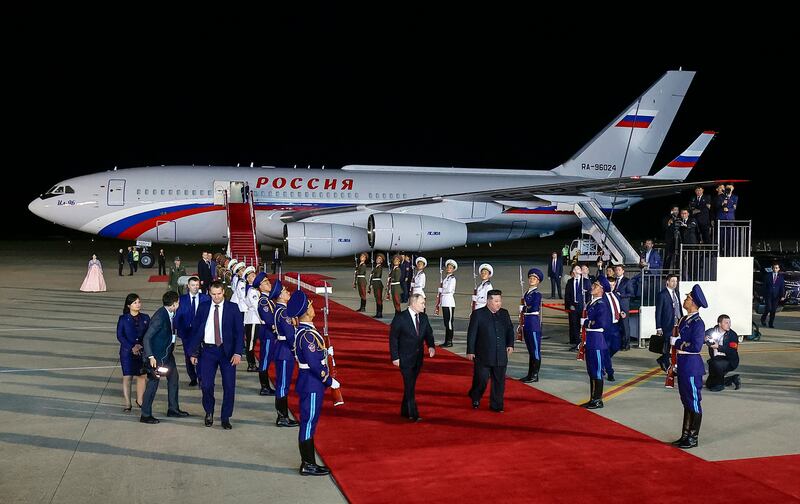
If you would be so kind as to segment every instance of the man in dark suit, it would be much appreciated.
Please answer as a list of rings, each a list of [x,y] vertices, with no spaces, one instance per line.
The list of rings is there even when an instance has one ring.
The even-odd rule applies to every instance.
[[[474,362],[473,383],[469,394],[472,400],[473,408],[477,409],[486,388],[488,379],[491,375],[490,409],[496,412],[503,412],[503,403],[505,376],[508,358],[513,353],[514,343],[514,331],[512,322],[508,311],[502,308],[502,294],[500,290],[492,289],[487,294],[487,303],[485,307],[473,311],[470,317],[467,339],[467,358]]]
[[[175,335],[173,327],[173,317],[179,306],[179,295],[173,291],[167,291],[162,298],[163,306],[154,313],[149,326],[143,337],[143,343],[144,355],[147,359],[148,379],[141,408],[140,423],[156,424],[160,421],[152,416],[152,405],[161,378],[166,374],[168,385],[168,407],[167,416],[174,417],[190,416],[187,412],[180,410],[178,398],[179,379],[173,353],[175,342]]]
[[[694,191],[696,195],[690,201],[688,206],[691,216],[697,223],[700,232],[700,236],[703,244],[711,244],[710,221],[710,216],[711,202],[709,197],[703,194],[704,190],[702,186],[696,186]]]
[[[212,299],[206,294],[199,292],[199,278],[194,276],[188,279],[187,285],[188,293],[180,296],[179,302],[179,306],[174,318],[174,326],[182,343],[185,359],[186,370],[190,380],[189,386],[197,386],[197,375],[195,366],[191,363],[192,351],[192,343],[191,324],[200,305],[205,302],[209,302]]]
[[[589,295],[591,290],[591,285],[590,281],[582,276],[582,267],[576,264],[573,268],[571,278],[567,282],[565,289],[564,304],[567,311],[568,310],[570,351],[577,351],[580,340],[580,320]]]
[[[236,376],[236,366],[240,363],[244,345],[243,340],[243,317],[237,305],[224,299],[224,285],[218,280],[211,284],[209,290],[212,301],[201,304],[191,325],[192,339],[192,363],[198,366],[198,372],[202,393],[202,401],[205,412],[205,426],[209,427],[213,426],[213,417],[215,402],[214,391],[216,374],[219,367],[223,388],[223,400],[221,413],[222,427],[227,430],[233,428],[229,421],[234,407]]]
[[[657,359],[657,362],[663,370],[667,370],[670,364],[670,349],[671,351],[670,338],[673,333],[673,329],[683,315],[683,309],[680,300],[680,294],[678,288],[678,279],[677,275],[671,274],[666,277],[665,287],[658,293],[656,301],[656,329],[657,333],[664,336],[663,354]]]
[[[614,270],[616,280],[613,291],[616,295],[619,301],[620,315],[620,324],[622,330],[620,348],[621,352],[630,350],[630,334],[631,336],[629,313],[631,300],[638,295],[638,290],[635,286],[633,281],[625,276],[625,269],[623,265],[615,265]]]
[[[554,299],[557,291],[559,300],[562,298],[561,291],[561,278],[563,274],[563,263],[559,260],[557,252],[552,252],[549,265],[548,266],[548,277],[551,283],[551,294],[550,299]]]
[[[211,266],[208,253],[204,251],[201,259],[198,263],[198,276],[200,280],[200,290],[204,293],[208,293],[209,286],[212,282]]]
[[[777,262],[772,264],[772,272],[765,274],[763,282],[763,294],[765,306],[764,311],[761,317],[761,323],[763,327],[767,322],[767,317],[769,314],[769,327],[774,328],[774,321],[779,303],[785,300],[786,295],[785,290],[785,282],[783,274],[780,273],[780,266]]]
[[[404,385],[404,394],[401,409],[401,416],[408,418],[412,421],[421,421],[419,415],[415,398],[415,384],[423,364],[424,350],[424,344],[427,343],[429,357],[435,357],[435,344],[432,328],[425,312],[425,297],[421,294],[413,294],[409,296],[408,309],[397,314],[393,319],[390,327],[389,340],[389,346],[392,363],[400,368]]]

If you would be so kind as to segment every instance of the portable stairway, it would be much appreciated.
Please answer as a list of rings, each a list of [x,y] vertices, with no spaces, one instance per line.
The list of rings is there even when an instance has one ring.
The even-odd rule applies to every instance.
[[[616,264],[635,265],[639,263],[640,256],[637,251],[628,241],[621,232],[606,216],[594,200],[577,202],[574,206],[574,212],[581,222],[583,233],[591,235],[595,241],[605,250],[609,252],[612,258],[612,263]]]
[[[228,238],[228,255],[233,258],[245,263],[249,266],[254,266],[258,271],[259,265],[259,257],[255,231],[256,228],[252,192],[245,203],[234,203],[230,201],[226,192],[225,203],[227,214]]]

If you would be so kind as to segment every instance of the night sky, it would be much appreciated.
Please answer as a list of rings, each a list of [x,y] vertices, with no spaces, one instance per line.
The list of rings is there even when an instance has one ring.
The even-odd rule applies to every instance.
[[[9,163],[5,171],[19,181],[10,193],[10,228],[3,238],[82,235],[47,223],[27,212],[27,202],[63,178],[121,167],[180,164],[311,166],[338,167],[347,164],[394,164],[535,169],[551,169],[569,157],[665,72],[681,67],[698,72],[655,164],[653,172],[687,147],[700,131],[711,129],[720,132],[690,176],[690,181],[723,178],[751,179],[753,183],[736,186],[741,199],[737,218],[753,218],[755,238],[796,238],[800,233],[785,217],[797,215],[791,156],[793,126],[787,105],[794,100],[786,66],[766,63],[765,57],[791,60],[787,41],[762,37],[744,44],[739,33],[726,38],[700,33],[683,41],[632,52],[630,42],[601,41],[592,35],[575,39],[572,32],[541,32],[540,25],[507,13],[487,17],[478,12],[462,23],[413,16],[357,22],[344,13],[332,10],[309,21],[297,18],[284,22],[272,19],[261,28],[218,29],[208,24],[192,27],[149,26],[145,29],[106,27],[99,33],[52,33],[28,48],[13,52],[5,72],[12,91],[6,93]],[[636,220],[624,212],[614,217],[623,229],[639,238],[657,227],[664,208],[676,200],[666,197],[635,206]],[[565,37],[579,48],[567,51]]]

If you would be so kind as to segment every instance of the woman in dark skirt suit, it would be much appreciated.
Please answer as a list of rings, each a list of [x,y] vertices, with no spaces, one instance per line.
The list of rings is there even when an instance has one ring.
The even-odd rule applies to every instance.
[[[142,374],[143,363],[142,358],[142,338],[150,322],[150,317],[141,312],[141,300],[137,294],[131,293],[126,298],[123,313],[119,318],[117,328],[117,337],[120,343],[120,361],[123,376],[122,383],[124,402],[124,412],[131,412],[130,388],[131,384],[131,377],[136,377],[137,406],[141,407],[145,388],[146,376]]]

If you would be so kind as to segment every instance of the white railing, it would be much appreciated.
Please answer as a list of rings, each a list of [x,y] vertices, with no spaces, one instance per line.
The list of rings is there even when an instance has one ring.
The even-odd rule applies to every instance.
[[[716,242],[719,246],[719,257],[747,257],[751,256],[751,221],[737,220],[726,221],[718,219],[716,231]]]

